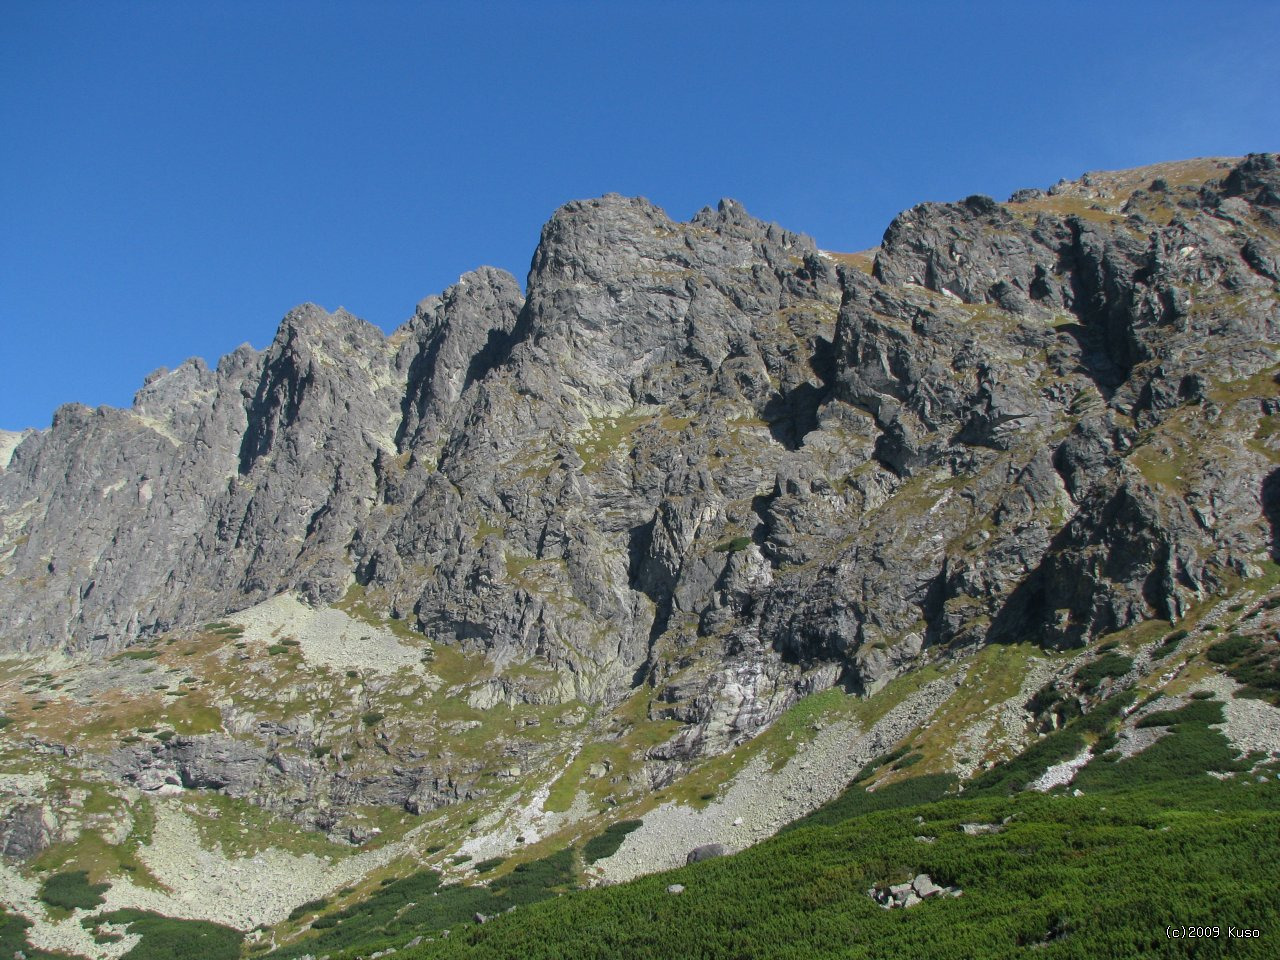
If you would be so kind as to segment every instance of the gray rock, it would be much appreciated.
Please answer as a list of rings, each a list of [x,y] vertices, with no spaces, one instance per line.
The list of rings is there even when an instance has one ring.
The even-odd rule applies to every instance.
[[[911,884],[912,890],[921,898],[927,898],[938,894],[944,892],[943,888],[934,883],[928,874],[919,874],[913,880]]]
[[[391,336],[348,314],[305,305],[287,314],[266,350],[237,349],[211,370],[196,359],[148,377],[129,410],[62,406],[47,430],[0,441],[0,636],[6,649],[111,653],[138,639],[199,624],[289,590],[318,605],[336,601],[354,579],[371,600],[442,643],[488,658],[495,678],[462,694],[480,704],[616,703],[648,684],[653,718],[679,720],[680,730],[646,757],[653,784],[678,775],[684,764],[752,737],[803,695],[839,682],[868,693],[937,651],[1014,638],[1065,648],[1149,618],[1171,618],[1271,557],[1280,517],[1274,431],[1258,429],[1277,409],[1273,371],[1279,358],[1277,158],[1259,154],[1200,186],[1111,194],[1102,175],[1001,204],[984,197],[913,207],[889,225],[870,275],[822,256],[808,238],[756,220],[730,200],[679,224],[647,201],[613,196],[567,204],[544,227],[523,297],[515,278],[485,267],[429,299]],[[367,801],[425,811],[469,794],[479,773],[396,756],[385,771],[352,777],[297,756],[298,734],[237,735],[233,742],[176,738],[167,748],[116,755],[120,777],[151,790],[180,785],[263,798],[296,789],[313,814]]]
[[[996,834],[1002,832],[1005,828],[1005,824],[999,823],[963,823],[960,826],[963,833],[969,836],[974,836]]]
[[[689,852],[686,858],[686,864],[691,864],[714,858],[725,856],[728,852],[726,847],[720,843],[711,843],[696,847]]]
[[[17,861],[28,861],[37,856],[52,843],[56,835],[56,820],[52,812],[41,803],[29,802],[14,805],[0,817],[0,856]]]

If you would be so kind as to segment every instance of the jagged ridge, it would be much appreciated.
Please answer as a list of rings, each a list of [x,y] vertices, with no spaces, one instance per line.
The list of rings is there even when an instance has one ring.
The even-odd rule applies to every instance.
[[[242,347],[210,370],[197,360],[149,378],[129,411],[61,407],[51,429],[24,438],[0,478],[0,592],[7,648],[115,651],[137,637],[204,621],[289,590],[318,605],[339,599],[351,583],[437,641],[485,653],[503,672],[504,696],[534,702],[615,701],[640,682],[658,691],[654,711],[685,726],[653,759],[674,763],[750,735],[803,693],[841,682],[868,691],[935,650],[1008,638],[1067,646],[1152,616],[1170,619],[1268,556],[1277,504],[1275,441],[1279,175],[1274,155],[1200,162],[1020,193],[1007,205],[982,197],[912,208],[891,224],[873,260],[823,255],[807,238],[755,220],[730,201],[679,224],[645,201],[614,196],[565,205],[544,228],[523,295],[513,277],[490,268],[468,274],[389,337],[355,317],[306,305],[290,313],[265,352]]]

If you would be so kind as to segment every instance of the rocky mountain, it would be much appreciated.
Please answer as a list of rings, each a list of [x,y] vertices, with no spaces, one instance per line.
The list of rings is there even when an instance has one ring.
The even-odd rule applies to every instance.
[[[80,755],[110,782],[154,795],[201,790],[246,800],[337,836],[369,841],[377,807],[421,815],[524,785],[570,783],[550,821],[497,818],[468,851],[499,850],[568,828],[577,787],[613,806],[705,775],[823,690],[870,704],[898,678],[912,688],[863,724],[826,791],[839,790],[869,756],[889,749],[958,693],[975,657],[993,665],[1029,647],[1078,666],[1095,639],[1191,619],[1274,569],[1280,482],[1280,158],[1255,154],[1099,174],[1010,197],[921,204],[896,217],[873,252],[835,255],[726,201],[680,224],[646,201],[613,196],[564,205],[544,227],[525,285],[490,267],[467,274],[390,335],[351,315],[304,304],[288,314],[265,351],[241,347],[210,369],[198,359],[149,376],[128,410],[62,406],[49,429],[0,439],[0,646],[26,669],[20,717],[28,748]],[[1004,720],[927,761],[970,775],[990,750],[1021,742],[1058,715],[1025,704],[1054,673],[1005,668]],[[6,845],[30,854],[58,841],[56,809],[12,803]]]
[[[238,349],[211,371],[197,359],[149,377],[129,410],[60,407],[50,428],[19,443],[1,480],[3,641],[9,649],[115,652],[137,639],[218,617],[287,591],[330,604],[356,582],[433,640],[535,668],[518,695],[617,699],[639,681],[661,686],[681,718],[710,715],[729,686],[750,690],[748,714],[720,718],[746,733],[796,694],[838,680],[869,688],[933,647],[1018,636],[1066,647],[1148,617],[1174,618],[1230,576],[1247,576],[1267,554],[1276,476],[1269,437],[1277,316],[1277,161],[1258,155],[1237,163],[1179,165],[1170,176],[1022,192],[1002,206],[984,197],[915,207],[894,220],[874,256],[831,258],[804,237],[752,219],[733,201],[679,224],[645,201],[612,196],[565,205],[544,228],[523,295],[513,277],[489,268],[468,274],[389,337],[349,314],[305,305],[289,313],[267,350]],[[1214,174],[1205,184],[1178,182],[1194,172]]]

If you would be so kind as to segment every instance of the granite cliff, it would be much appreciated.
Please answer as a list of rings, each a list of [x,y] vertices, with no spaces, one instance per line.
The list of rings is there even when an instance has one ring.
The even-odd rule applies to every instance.
[[[834,255],[726,200],[680,224],[646,201],[613,196],[564,205],[545,226],[525,285],[491,267],[469,272],[390,335],[347,313],[305,304],[286,315],[271,345],[151,374],[128,410],[62,406],[48,429],[0,437],[0,729],[13,750],[0,782],[0,847],[25,861],[100,828],[124,849],[141,822],[130,803],[244,801],[390,861],[431,813],[431,855],[488,856],[657,803],[664,788],[720,804],[716,817],[665,806],[611,867],[610,879],[680,861],[692,844],[761,838],[843,788],[867,760],[915,737],[925,770],[968,777],[1127,685],[1164,690],[1200,653],[1227,609],[1269,623],[1280,548],[1280,159],[1257,154],[1095,174],[1009,198],[921,204],[897,216],[874,251]],[[215,916],[247,928],[285,916],[291,904],[280,898]],[[1195,632],[1182,666],[1164,668],[1180,624]],[[819,701],[843,720],[795,725]],[[340,872],[311,877],[313,894],[346,884]],[[797,753],[807,744],[828,759],[813,769]]]
[[[0,635],[8,649],[114,653],[138,639],[211,620],[291,590],[313,605],[333,604],[357,584],[367,599],[438,643],[482,654],[503,674],[501,696],[533,702],[617,702],[642,683],[659,691],[654,711],[685,725],[667,751],[676,758],[749,735],[802,693],[839,683],[867,691],[934,651],[1011,638],[1069,647],[1151,617],[1171,620],[1268,556],[1278,503],[1275,442],[1280,180],[1274,155],[1194,162],[1020,192],[1004,205],[985,197],[915,207],[895,219],[875,252],[831,257],[805,237],[756,220],[731,200],[678,224],[646,201],[613,196],[565,205],[544,228],[523,293],[512,276],[484,267],[421,305],[390,337],[348,313],[304,305],[287,315],[268,349],[239,348],[210,370],[198,359],[149,377],[129,410],[60,407],[49,430],[4,441],[11,459],[0,478]]]

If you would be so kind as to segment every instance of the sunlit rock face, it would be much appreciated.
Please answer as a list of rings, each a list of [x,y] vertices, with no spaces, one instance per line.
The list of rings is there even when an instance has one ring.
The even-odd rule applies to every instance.
[[[806,237],[754,219],[731,200],[679,224],[645,200],[611,196],[566,204],[546,224],[525,285],[490,267],[466,275],[389,336],[353,316],[305,305],[289,313],[265,351],[241,347],[210,370],[198,359],[149,377],[129,410],[63,406],[47,431],[0,438],[0,637],[5,649],[113,652],[139,637],[205,622],[289,592],[318,607],[340,600],[351,588],[433,640],[492,664],[491,700],[523,703],[618,702],[641,684],[653,690],[652,715],[681,721],[684,731],[662,750],[675,759],[720,749],[755,732],[802,694],[837,682],[868,691],[940,651],[1013,638],[1066,647],[1152,617],[1172,619],[1229,578],[1250,575],[1274,549],[1271,524],[1280,513],[1276,439],[1280,176],[1274,155],[1096,175],[998,203],[982,196],[903,212],[871,255],[826,255]],[[276,775],[215,742],[178,742],[136,769],[231,770],[230,778]],[[431,797],[464,788],[431,782]]]

